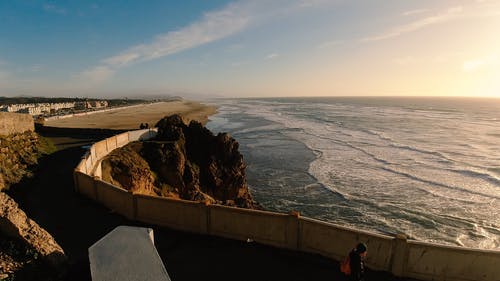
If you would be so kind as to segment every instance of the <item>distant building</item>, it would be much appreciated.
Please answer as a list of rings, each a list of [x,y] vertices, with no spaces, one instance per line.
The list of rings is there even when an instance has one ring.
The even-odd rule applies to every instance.
[[[87,103],[82,101],[78,101],[80,102],[75,102],[75,104],[74,108],[78,110],[82,110],[87,108],[86,105],[87,107]]]
[[[75,109],[81,109],[79,110],[86,109],[95,109],[108,107],[108,102],[106,101],[84,101],[82,102],[76,102],[75,105]]]
[[[58,110],[72,108],[76,107],[74,102],[67,102],[65,103],[46,103],[24,104],[14,104],[0,107],[0,111],[10,112],[25,113],[33,115],[38,115],[44,113],[48,114],[57,112]]]
[[[16,112],[20,113],[24,113],[32,115],[38,115],[42,114],[42,107],[27,107],[22,109]]]
[[[20,105],[15,104],[13,105],[8,105],[6,108],[6,112],[16,112],[24,108]]]
[[[51,103],[50,106],[50,110],[54,110],[56,111],[61,109],[65,109],[74,108],[75,106],[75,102],[67,102],[65,103]]]
[[[92,101],[88,102],[88,103],[91,109],[92,108],[103,108],[108,106],[108,102],[106,101]]]

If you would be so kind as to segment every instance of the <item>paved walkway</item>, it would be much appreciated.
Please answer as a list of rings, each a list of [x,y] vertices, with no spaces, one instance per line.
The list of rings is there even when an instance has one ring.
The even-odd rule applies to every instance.
[[[30,217],[51,233],[65,251],[70,261],[69,271],[63,280],[91,280],[88,258],[88,248],[117,226],[126,225],[150,227],[154,230],[155,244],[167,271],[172,281],[217,280],[221,281],[270,280],[345,280],[338,268],[338,263],[322,256],[275,248],[258,244],[188,233],[129,221],[123,217],[113,213],[104,207],[74,192],[72,172],[86,150],[82,146],[107,137],[114,132],[87,132],[66,130],[43,134],[53,139],[61,150],[42,159],[39,170],[33,179],[15,186],[10,193]],[[366,281],[375,280],[393,281],[406,279],[398,279],[384,272],[367,271]],[[35,276],[31,276],[32,280],[40,280]],[[22,280],[28,280],[29,276]]]
[[[154,234],[152,228],[125,226],[121,225],[116,228],[98,241],[89,248],[89,258],[92,280],[95,281],[141,281],[145,280],[152,281],[171,281],[154,244]]]

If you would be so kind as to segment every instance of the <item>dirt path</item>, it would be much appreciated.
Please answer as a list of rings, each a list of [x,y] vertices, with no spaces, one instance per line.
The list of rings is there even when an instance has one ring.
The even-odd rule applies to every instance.
[[[173,281],[194,280],[288,280],[344,280],[338,269],[338,263],[321,256],[274,248],[254,243],[249,243],[203,235],[199,235],[133,222],[111,212],[104,207],[74,192],[72,172],[85,151],[81,146],[108,137],[113,131],[99,132],[66,129],[62,131],[44,132],[46,136],[56,141],[61,150],[41,160],[39,169],[34,178],[14,187],[10,193],[30,217],[51,233],[65,251],[71,261],[67,280],[90,280],[90,274],[88,258],[88,248],[114,228],[120,225],[132,225],[153,227],[155,236],[155,244],[169,274]],[[385,273],[368,271],[366,280],[398,280]]]

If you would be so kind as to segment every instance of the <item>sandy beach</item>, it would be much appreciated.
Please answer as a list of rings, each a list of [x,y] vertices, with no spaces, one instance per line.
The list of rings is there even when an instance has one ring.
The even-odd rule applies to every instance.
[[[206,105],[193,101],[173,101],[171,102],[162,102],[140,106],[93,114],[62,119],[46,121],[45,126],[73,128],[92,128],[115,129],[139,129],[140,123],[148,123],[151,128],[163,117],[174,114],[180,114],[186,121],[196,120],[204,124],[208,121],[208,117],[216,112],[216,107]]]

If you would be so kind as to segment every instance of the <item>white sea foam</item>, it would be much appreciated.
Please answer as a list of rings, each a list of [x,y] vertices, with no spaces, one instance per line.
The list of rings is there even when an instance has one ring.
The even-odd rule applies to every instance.
[[[353,226],[378,230],[385,233],[405,233],[420,240],[486,248],[499,248],[500,220],[500,152],[497,148],[500,131],[498,124],[490,123],[500,119],[499,107],[491,110],[492,117],[484,118],[485,112],[475,112],[457,102],[428,101],[432,106],[423,104],[417,109],[405,107],[404,101],[376,100],[368,105],[356,100],[319,100],[277,99],[273,100],[250,100],[232,101],[227,108],[222,104],[217,118],[226,118],[223,122],[219,121],[216,127],[239,135],[258,165],[248,165],[256,177],[279,182],[279,187],[271,193],[263,187],[252,189],[257,193],[262,192],[273,198],[269,206],[282,210],[289,207],[298,208],[318,218]],[[300,142],[309,149],[314,157],[312,161],[301,163],[302,167],[312,177],[313,181],[297,187],[296,166],[288,172],[285,165],[279,179],[270,175],[265,161],[259,161],[260,157],[279,149],[279,161],[286,161],[301,152],[279,147],[287,142],[276,140],[276,135]],[[318,188],[331,191],[330,195],[317,192]],[[252,125],[244,116],[253,117]],[[258,153],[251,150],[258,149]]]

